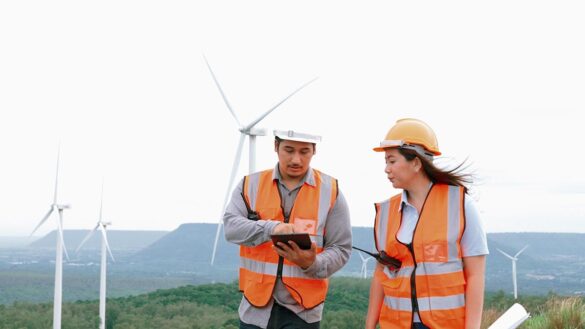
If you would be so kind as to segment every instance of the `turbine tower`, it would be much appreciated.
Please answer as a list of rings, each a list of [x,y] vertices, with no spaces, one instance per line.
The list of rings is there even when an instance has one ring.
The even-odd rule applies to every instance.
[[[256,137],[267,135],[264,129],[255,128],[256,125],[279,106],[295,94],[317,79],[315,78],[298,88],[256,119],[245,125],[241,123],[227,98],[212,69],[204,55],[205,61],[213,79],[228,109],[235,120],[239,128],[240,136],[236,153],[233,163],[228,185],[223,204],[216,233],[211,260],[211,265],[213,265],[222,224],[223,224],[222,218],[224,214],[231,191],[236,172],[239,166],[242,150],[246,137],[249,137],[249,173],[255,172],[256,148]]]
[[[115,261],[108,243],[106,231],[106,227],[112,223],[108,222],[104,222],[102,218],[103,198],[103,182],[102,184],[102,188],[100,205],[99,218],[96,226],[86,236],[82,241],[76,251],[77,253],[81,248],[90,238],[97,229],[99,229],[101,233],[101,252],[100,295],[99,313],[100,321],[99,329],[105,329],[106,301],[106,277],[107,259],[106,250],[109,254],[111,259]]]
[[[71,207],[65,204],[60,204],[57,202],[58,190],[59,163],[60,155],[60,147],[59,145],[57,157],[56,173],[53,202],[50,206],[49,210],[32,232],[31,236],[45,223],[53,212],[57,210],[58,214],[57,221],[57,227],[55,273],[54,297],[53,310],[53,329],[61,329],[62,287],[63,252],[69,261],[69,257],[66,250],[64,241],[63,226],[63,210]]]
[[[367,257],[366,257],[360,252],[358,252],[359,255],[362,261],[361,274],[361,275],[365,280],[367,277],[367,262],[373,258],[369,256]]]
[[[511,256],[503,251],[497,248],[498,251],[508,258],[512,260],[512,272],[513,280],[514,298],[517,299],[517,284],[516,263],[517,259],[518,261],[518,256],[529,246],[527,245],[524,247],[518,252],[513,256]]]

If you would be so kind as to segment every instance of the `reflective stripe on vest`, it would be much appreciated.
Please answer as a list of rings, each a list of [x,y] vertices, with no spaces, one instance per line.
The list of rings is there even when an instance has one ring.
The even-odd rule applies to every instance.
[[[337,197],[337,180],[316,170],[311,169],[307,174],[307,182],[303,184],[299,190],[290,214],[288,223],[295,225],[295,232],[305,232],[310,234],[311,240],[317,244],[317,253],[323,252],[325,228],[327,216]],[[259,307],[265,306],[270,300],[277,277],[278,266],[280,258],[277,253],[272,250],[272,242],[268,241],[257,246],[240,246],[241,263],[240,272],[240,289],[252,305]],[[273,179],[273,169],[246,176],[244,180],[243,193],[245,201],[253,211],[257,212],[261,219],[268,220],[285,221],[277,181]],[[324,301],[327,292],[328,280],[308,277],[301,268],[286,260],[283,260],[282,271],[282,280],[294,299],[305,308],[313,308]],[[315,186],[307,183],[315,181]]]
[[[413,303],[411,295],[411,276],[415,270],[416,300],[421,321],[430,328],[463,328],[465,317],[465,283],[461,253],[460,242],[465,223],[464,210],[464,188],[436,183],[431,189],[423,207],[413,236],[412,245],[414,252],[414,258],[407,246],[395,239],[402,220],[400,211],[401,195],[397,195],[386,201],[376,205],[375,238],[377,248],[402,261],[402,266],[398,271],[392,272],[385,267],[375,273],[376,277],[382,284],[385,296],[380,316],[380,328],[410,328],[412,319]]]
[[[418,298],[418,303],[419,311],[444,310],[465,307],[465,295],[462,294],[443,297],[438,297]],[[412,303],[410,298],[388,297],[384,297],[384,303],[386,306],[396,310],[412,312]]]

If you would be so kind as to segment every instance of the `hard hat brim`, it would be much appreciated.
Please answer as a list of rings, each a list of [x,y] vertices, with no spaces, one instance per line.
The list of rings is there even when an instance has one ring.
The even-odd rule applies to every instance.
[[[424,145],[416,143],[411,143],[400,140],[383,140],[378,147],[374,147],[373,150],[376,152],[383,152],[387,149],[392,148],[399,148],[405,146],[409,146],[408,149],[415,149],[418,153],[422,155],[425,153],[430,153],[435,156],[441,155],[441,152],[434,150],[429,150],[425,149]]]
[[[322,139],[321,136],[302,133],[290,130],[286,131],[284,131],[274,130],[274,135],[279,138],[283,140],[287,140],[308,143],[316,143],[321,142]]]

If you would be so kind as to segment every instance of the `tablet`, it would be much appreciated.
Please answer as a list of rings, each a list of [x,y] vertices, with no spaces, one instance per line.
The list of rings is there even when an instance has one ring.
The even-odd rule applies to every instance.
[[[308,233],[294,233],[290,234],[274,234],[270,236],[275,246],[277,246],[277,242],[282,242],[288,245],[288,241],[294,241],[298,245],[300,249],[305,249],[303,250],[311,249],[311,241],[310,237]]]

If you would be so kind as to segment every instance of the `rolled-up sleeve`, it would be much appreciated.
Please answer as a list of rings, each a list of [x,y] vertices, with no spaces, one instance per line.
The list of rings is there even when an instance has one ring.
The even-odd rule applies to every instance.
[[[343,195],[340,191],[334,205],[330,210],[328,214],[325,226],[325,234],[324,238],[325,242],[323,252],[317,255],[315,262],[309,267],[303,270],[308,276],[316,278],[326,278],[331,276],[346,264],[351,254],[352,238],[351,226],[348,205]]]
[[[270,239],[270,235],[274,228],[280,222],[268,220],[259,220],[255,221],[247,218],[247,208],[242,196],[242,192],[243,180],[241,180],[234,190],[230,201],[223,216],[225,238],[229,242],[241,245],[250,246],[255,246],[264,243]]]

